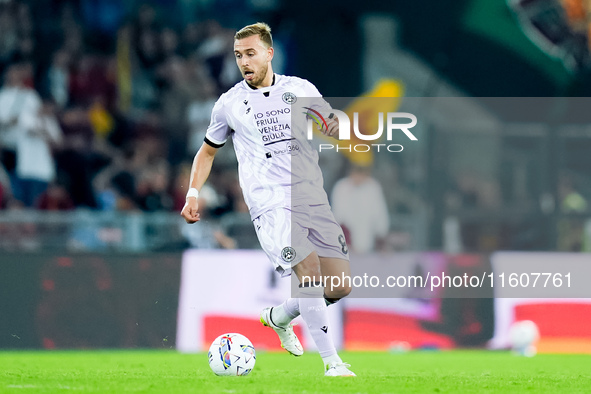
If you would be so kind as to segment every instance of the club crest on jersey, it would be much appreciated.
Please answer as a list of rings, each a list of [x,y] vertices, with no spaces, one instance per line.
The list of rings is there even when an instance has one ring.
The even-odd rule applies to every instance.
[[[293,93],[289,92],[285,92],[282,96],[283,101],[286,103],[291,105],[297,101],[297,97]]]
[[[294,260],[296,256],[296,252],[294,248],[290,247],[284,247],[282,250],[281,255],[283,260],[287,262],[290,262]]]

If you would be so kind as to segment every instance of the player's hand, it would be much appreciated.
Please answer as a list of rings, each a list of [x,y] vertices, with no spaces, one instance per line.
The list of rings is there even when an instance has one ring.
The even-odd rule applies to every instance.
[[[339,127],[338,117],[334,117],[326,120],[326,122],[328,127],[325,131],[324,126],[322,131],[325,135],[329,136],[334,137],[338,135]]]
[[[188,197],[184,206],[181,212],[181,216],[184,218],[187,223],[192,224],[200,220],[200,215],[198,212],[198,205],[197,198],[193,197]]]

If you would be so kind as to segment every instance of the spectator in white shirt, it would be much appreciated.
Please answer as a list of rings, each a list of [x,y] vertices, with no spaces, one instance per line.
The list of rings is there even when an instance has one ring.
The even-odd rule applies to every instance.
[[[25,86],[24,80],[25,76],[25,71],[23,66],[19,64],[14,64],[9,67],[5,75],[5,81],[3,86],[0,90],[0,148],[2,152],[2,161],[8,173],[13,177],[16,165],[17,145],[18,137],[26,131],[22,121],[25,117],[36,114],[41,104],[40,98],[36,91]]]
[[[388,233],[390,223],[388,210],[381,184],[371,176],[371,167],[353,165],[348,176],[338,181],[334,186],[331,197],[331,204],[336,220],[345,228],[349,236],[348,242],[355,253],[366,253],[375,251],[380,242],[384,240]]]
[[[23,128],[22,132],[18,134],[17,144],[16,179],[15,197],[20,200],[28,207],[32,207],[39,196],[46,190],[48,186],[56,177],[56,167],[53,152],[62,142],[62,131],[55,116],[55,102],[46,99],[36,113],[27,113],[22,115],[20,121]]]

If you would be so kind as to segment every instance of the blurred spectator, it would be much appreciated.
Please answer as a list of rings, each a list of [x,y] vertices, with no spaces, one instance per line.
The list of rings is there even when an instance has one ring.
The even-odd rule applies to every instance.
[[[89,121],[95,138],[106,141],[115,128],[115,119],[108,110],[104,99],[100,96],[95,96],[88,110]]]
[[[196,61],[193,64],[193,71],[196,77],[199,81],[200,90],[194,95],[196,96],[187,108],[187,119],[189,126],[189,133],[186,153],[192,157],[199,149],[204,141],[205,135],[211,119],[211,112],[217,99],[215,92],[215,85],[211,83],[206,70],[202,63]]]
[[[171,28],[165,27],[160,34],[160,40],[163,58],[167,58],[180,55],[180,47],[179,38],[177,32]]]
[[[575,187],[572,178],[564,175],[559,178],[558,185],[558,193],[560,201],[560,210],[564,213],[582,213],[586,212],[588,204],[586,199],[582,195]]]
[[[352,165],[349,175],[336,183],[331,194],[331,205],[336,219],[348,232],[350,236],[349,242],[353,251],[359,253],[366,253],[374,251],[380,247],[388,233],[390,224],[389,215],[384,195],[380,183],[371,176],[371,168],[364,166]]]
[[[10,174],[14,175],[17,163],[17,147],[19,139],[26,134],[31,122],[26,123],[28,119],[37,117],[39,108],[41,105],[41,100],[36,91],[25,86],[26,70],[22,64],[14,64],[9,67],[5,75],[5,82],[0,92],[0,147],[2,147],[2,158],[4,167]]]
[[[35,45],[33,23],[29,5],[23,2],[6,3],[0,5],[0,61],[4,64],[21,62],[34,60],[35,51]]]
[[[46,74],[45,81],[45,87],[48,93],[61,109],[68,105],[69,99],[70,73],[70,55],[65,49],[60,49],[53,54],[52,58],[52,62]]]
[[[0,63],[4,66],[13,60],[13,57],[17,49],[18,43],[18,32],[17,28],[18,24],[10,6],[11,5],[3,4],[0,9]]]
[[[376,177],[381,180],[382,185],[388,185],[384,191],[388,206],[390,212],[398,214],[416,214],[425,208],[425,204],[423,200],[418,194],[413,191],[408,182],[405,181],[401,173],[400,166],[394,163],[390,160],[386,162],[382,160],[379,172],[375,171]]]
[[[67,51],[72,57],[72,59],[77,59],[82,55],[84,48],[83,31],[83,27],[80,23],[80,19],[73,3],[67,2],[61,8],[60,22],[59,21],[63,39],[63,49]]]
[[[90,146],[94,140],[94,133],[86,108],[82,106],[70,106],[61,113],[61,124],[65,137],[68,138],[71,136],[80,136],[82,141],[85,146]]]
[[[558,227],[558,250],[567,251],[579,252],[583,250],[584,242],[584,229],[586,218],[582,215],[587,212],[588,205],[587,201],[576,187],[572,177],[567,174],[563,174],[559,177],[558,186],[558,194],[560,205],[560,212],[565,215],[560,218],[557,223]]]
[[[157,16],[156,11],[152,5],[144,3],[139,8],[136,19],[134,23],[134,27],[138,34],[144,31],[151,30],[155,31],[159,29],[159,24],[156,18]]]
[[[31,5],[26,2],[22,1],[21,2],[17,2],[16,7],[17,7],[16,12],[17,27],[20,34],[24,36],[32,35],[34,31],[34,26],[31,11]]]
[[[158,32],[161,28],[156,20],[156,13],[153,7],[147,4],[144,4],[139,7],[137,19],[131,24],[132,46],[135,50],[135,55],[139,61],[141,69],[152,73],[155,69],[162,59]]]
[[[444,220],[444,240],[445,248],[447,252],[457,253],[463,251],[471,251],[478,250],[482,228],[481,224],[468,221],[463,221],[456,216],[463,212],[470,212],[483,207],[479,186],[482,184],[477,175],[470,172],[463,171],[453,175],[453,179],[449,183],[447,192],[444,199],[447,213],[451,215]]]
[[[145,169],[140,173],[137,185],[137,202],[142,210],[150,212],[163,210],[168,211],[172,210],[174,204],[172,196],[168,193],[168,186],[170,182],[169,177],[169,167],[166,162],[162,161]]]
[[[146,165],[145,155],[138,154],[139,150],[128,147],[119,154],[115,155],[112,162],[98,174],[94,181],[94,185],[101,210],[120,210],[124,211],[129,210],[138,209],[136,201],[136,175],[140,168]]]
[[[208,68],[211,76],[216,82],[219,91],[223,91],[230,87],[239,80],[240,76],[239,71],[236,67],[233,52],[233,31],[224,29],[217,21],[211,20],[206,22],[205,27],[205,38],[199,47],[197,53],[200,59],[202,59]]]
[[[185,28],[182,33],[180,49],[181,53],[184,57],[188,58],[195,54],[201,42],[202,36],[202,32],[201,25],[197,23],[189,23]]]
[[[48,211],[55,211],[70,210],[75,208],[74,204],[66,188],[62,185],[58,183],[51,183],[45,191],[39,198],[36,203],[36,208]]]
[[[157,66],[161,63],[162,59],[158,33],[152,30],[144,30],[139,33],[137,48],[137,56],[143,69],[149,72],[153,72]]]
[[[35,41],[33,37],[29,35],[25,36],[22,36],[19,38],[17,47],[14,58],[14,61],[19,62],[27,62],[31,64],[35,62],[36,58],[35,51]]]
[[[98,99],[107,108],[113,108],[116,98],[117,93],[115,75],[108,74],[108,68],[109,60],[103,57],[93,55],[85,54],[78,59],[75,63],[70,77],[69,93],[72,104],[86,106],[91,104]]]
[[[479,175],[470,171],[463,171],[453,175],[453,179],[450,184],[450,188],[447,193],[445,201],[448,209],[454,211],[461,209],[472,208],[498,208],[500,204],[500,195],[498,182]]]
[[[92,182],[96,174],[111,162],[111,157],[107,152],[93,149],[93,145],[92,140],[88,140],[83,133],[78,133],[68,136],[65,140],[64,149],[57,156],[58,169],[63,177],[75,206],[80,207],[99,208]]]
[[[473,208],[477,207],[480,203],[479,199],[478,184],[478,180],[476,176],[472,174],[463,172],[465,173],[456,174],[450,185],[450,189],[447,193],[446,198],[446,205],[448,209],[454,211],[462,209]]]
[[[12,194],[9,175],[5,170],[2,164],[0,162],[0,209],[4,209],[7,205],[9,200],[12,198]]]
[[[235,167],[231,169],[215,167],[214,170],[217,174],[216,180],[212,180],[212,185],[215,189],[219,198],[217,206],[211,210],[211,214],[216,217],[220,217],[233,212],[248,212],[248,209],[244,200],[241,188],[238,179]]]
[[[46,190],[48,185],[56,178],[56,166],[53,155],[53,151],[59,148],[63,138],[62,131],[57,121],[55,104],[50,99],[46,99],[36,113],[29,113],[21,115],[24,131],[18,135],[17,146],[16,181],[14,185],[14,193],[16,198],[20,200],[28,207],[32,207],[39,196]]]
[[[143,117],[133,124],[131,134],[132,134],[130,143],[142,145],[142,149],[147,150],[143,153],[151,158],[165,158],[167,154],[168,144],[167,137],[163,123],[162,117],[157,110],[151,110],[144,112]]]
[[[165,129],[168,131],[167,135],[169,139],[169,153],[168,158],[172,165],[176,165],[185,158],[188,135],[188,129],[186,119],[186,113],[196,89],[191,73],[185,60],[179,57],[170,57],[163,66],[161,74],[163,78],[164,84],[161,95],[161,106]]]

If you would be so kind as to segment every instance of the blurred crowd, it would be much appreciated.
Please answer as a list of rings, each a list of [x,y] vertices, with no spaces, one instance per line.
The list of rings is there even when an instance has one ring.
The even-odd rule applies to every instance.
[[[142,4],[127,11],[120,1],[63,0],[27,1],[4,0],[0,2],[0,73],[3,81],[0,93],[0,209],[32,208],[46,210],[66,210],[82,207],[99,210],[179,211],[182,207],[192,158],[202,142],[213,105],[219,94],[237,82],[240,77],[232,55],[233,30],[225,28],[212,19],[196,19],[183,14],[174,21],[164,20],[156,5]],[[242,207],[232,148],[222,152],[214,170],[223,173],[212,186],[216,193],[211,214],[219,215]]]
[[[83,208],[102,211],[179,212],[184,203],[192,159],[202,143],[216,98],[241,79],[232,52],[234,30],[254,20],[268,20],[279,14],[277,0],[150,0],[0,0],[0,210],[32,209],[62,211]],[[431,221],[442,230],[444,239],[463,239],[451,250],[545,249],[555,241],[560,250],[590,250],[591,223],[587,221],[591,184],[587,175],[587,157],[583,148],[573,160],[578,178],[560,173],[561,184],[556,186],[556,205],[566,220],[545,220],[554,209],[554,196],[542,187],[545,176],[532,170],[541,160],[535,150],[510,143],[507,155],[493,158],[505,171],[501,178],[493,170],[487,177],[471,168],[473,157],[468,155],[449,161],[449,168],[434,172],[433,185],[421,185],[427,178],[412,154],[390,158],[377,157],[372,168],[356,168],[341,154],[320,157],[326,187],[339,220],[344,226],[351,251],[410,249],[415,227],[424,229],[425,237],[438,239],[438,230],[428,236],[427,223]],[[199,198],[203,217],[216,219],[200,226],[182,226],[183,236],[195,247],[251,247],[255,236],[238,182],[236,160],[230,142],[217,154],[214,169]],[[294,26],[278,17],[274,24],[274,71],[291,75],[289,59],[294,42],[288,33]],[[510,205],[522,213],[520,221],[508,216],[497,224],[497,215]],[[8,244],[20,236],[13,225],[0,230]],[[470,152],[456,142],[456,152]],[[413,219],[404,223],[405,215]],[[537,222],[528,216],[536,214]]]
[[[192,160],[203,141],[214,103],[221,94],[241,79],[232,54],[234,28],[252,20],[252,10],[245,8],[250,2],[228,0],[209,8],[201,1],[154,0],[150,2],[103,0],[0,0],[0,181],[0,210],[32,209],[62,211],[83,208],[102,211],[179,212],[184,203]],[[219,219],[205,222],[200,226],[182,226],[183,236],[193,247],[252,248],[254,233],[238,182],[236,161],[232,146],[227,146],[217,154],[212,176],[201,191],[200,204],[203,218]],[[368,187],[382,202],[382,191],[370,188],[375,185],[367,168],[349,184],[344,157],[339,157],[327,171],[327,188],[331,190],[339,178],[358,193],[364,193]],[[285,49],[289,42],[279,27],[275,32],[274,71],[286,72]],[[355,236],[356,243],[350,245],[353,250],[370,250],[384,240],[388,226],[387,220],[379,232],[368,237]],[[383,202],[375,216],[387,219],[388,209]],[[343,201],[343,222],[351,219],[346,215],[348,201]],[[257,6],[273,7],[274,1],[266,1]],[[389,163],[388,174],[393,174]]]

